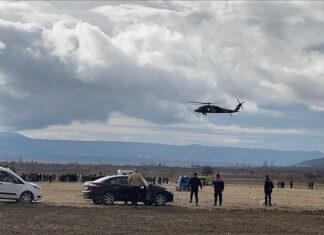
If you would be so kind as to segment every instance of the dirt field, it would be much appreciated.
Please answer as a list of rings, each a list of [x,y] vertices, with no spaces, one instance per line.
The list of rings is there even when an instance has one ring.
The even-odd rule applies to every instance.
[[[120,204],[112,206],[95,205],[81,197],[82,183],[40,183],[44,196],[43,201],[27,205],[18,204],[4,201],[0,202],[0,234],[217,234],[287,234],[291,233],[298,234],[324,234],[324,187],[319,186],[314,190],[309,190],[301,186],[292,190],[288,188],[274,190],[273,197],[274,207],[265,209],[261,202],[263,197],[262,190],[262,185],[240,184],[226,184],[224,195],[224,204],[222,208],[213,206],[213,196],[211,187],[204,187],[200,194],[200,203],[198,207],[188,203],[188,192],[175,192],[173,184],[165,186],[170,190],[174,192],[175,202],[171,203],[164,207],[146,206],[133,207]]]

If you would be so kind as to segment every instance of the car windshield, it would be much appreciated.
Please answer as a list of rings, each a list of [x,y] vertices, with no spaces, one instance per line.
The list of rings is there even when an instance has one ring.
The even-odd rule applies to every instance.
[[[188,183],[190,178],[188,177],[183,177],[181,180],[182,183]]]
[[[94,181],[92,182],[101,183],[107,180],[108,179],[112,178],[114,176],[107,176],[97,179]]]

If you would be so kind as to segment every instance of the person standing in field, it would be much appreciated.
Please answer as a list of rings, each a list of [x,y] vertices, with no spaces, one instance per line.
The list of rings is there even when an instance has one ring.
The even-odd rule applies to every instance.
[[[200,180],[197,176],[197,173],[194,173],[194,176],[190,178],[189,183],[188,181],[188,186],[190,190],[190,199],[189,203],[192,203],[193,194],[195,194],[196,206],[198,206],[198,188],[200,187],[202,190],[202,185]]]
[[[219,199],[219,204],[221,207],[222,203],[222,193],[224,189],[224,182],[222,178],[221,179],[220,174],[217,174],[213,181],[214,189],[214,206],[218,205],[217,204],[217,199]]]
[[[140,187],[145,184],[144,183],[143,176],[139,173],[137,169],[134,169],[134,171],[128,178],[128,182],[132,189],[132,204],[133,206],[137,206],[137,204],[140,192]]]
[[[273,183],[270,179],[268,175],[265,175],[266,179],[264,183],[264,187],[265,199],[265,206],[267,206],[271,207],[272,206],[271,199],[271,194],[274,187]]]

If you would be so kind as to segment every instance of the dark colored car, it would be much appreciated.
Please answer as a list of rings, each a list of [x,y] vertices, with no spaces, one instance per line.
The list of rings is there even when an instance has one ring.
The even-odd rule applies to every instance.
[[[181,190],[187,191],[189,190],[188,183],[190,179],[190,176],[180,176],[176,184],[176,191],[183,191]]]
[[[132,196],[131,187],[128,183],[128,176],[120,175],[116,175],[110,176],[103,177],[94,181],[85,182],[82,192],[84,198],[91,199],[96,204],[102,204],[111,205],[118,201],[122,201],[126,202],[132,200]],[[150,205],[154,204],[160,206],[164,206],[168,202],[173,202],[173,194],[162,187],[150,184],[144,179],[144,186],[141,187],[139,201],[147,205]]]

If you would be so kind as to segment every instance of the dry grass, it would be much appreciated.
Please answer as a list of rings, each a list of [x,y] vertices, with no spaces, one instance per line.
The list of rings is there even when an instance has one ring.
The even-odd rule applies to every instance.
[[[324,234],[324,210],[318,210],[324,206],[324,187],[320,186],[314,190],[309,190],[304,187],[293,189],[275,189],[273,195],[274,207],[265,209],[258,203],[263,199],[262,184],[226,184],[224,195],[224,204],[222,208],[213,206],[213,192],[212,187],[204,187],[200,194],[200,204],[197,208],[194,204],[188,204],[189,192],[175,192],[175,184],[165,185],[169,190],[173,191],[175,201],[164,207],[146,206],[135,207],[122,205],[113,206],[95,205],[88,200],[83,199],[81,193],[83,183],[58,183],[40,183],[43,193],[43,201],[29,205],[4,202],[0,202],[0,234],[112,234],[221,234]]]
[[[316,185],[316,189],[312,190],[307,189],[304,185],[296,185],[296,188],[291,189],[287,188],[281,189],[275,188],[272,195],[274,208],[294,210],[313,210],[324,209],[324,185]],[[248,209],[263,208],[262,202],[264,197],[262,185],[260,184],[237,184],[226,184],[223,196],[223,208],[237,208]],[[47,204],[89,207],[93,206],[90,201],[82,198],[81,190],[83,185],[82,183],[58,183],[40,183],[44,196],[42,202]],[[176,192],[174,184],[162,185],[174,193],[174,202],[170,204],[185,207],[196,207],[192,204],[189,204],[189,192]],[[209,208],[213,207],[213,188],[210,186],[206,186],[199,192],[199,208]]]
[[[294,209],[307,210],[311,210],[324,209],[324,188],[322,187],[315,190],[309,190],[305,188],[296,188],[292,189],[288,188],[280,189],[275,188],[272,195],[273,208],[278,208],[296,210]],[[231,184],[226,186],[223,195],[223,208],[241,208],[245,209],[250,208],[254,209],[263,207],[262,202],[264,197],[262,185],[241,185]],[[205,187],[200,192],[200,206],[208,208],[212,206],[213,202],[213,187]],[[175,192],[175,205],[188,206],[189,193],[183,192]]]

